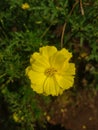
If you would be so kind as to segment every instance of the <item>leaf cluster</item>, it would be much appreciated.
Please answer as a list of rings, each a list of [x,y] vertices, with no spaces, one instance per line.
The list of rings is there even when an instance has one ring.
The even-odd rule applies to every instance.
[[[4,104],[3,107],[0,107],[0,112],[3,108],[7,109],[5,111],[9,113],[9,117],[6,120],[6,122],[9,118],[10,122],[4,126],[5,128],[11,123],[15,125],[14,128],[18,123],[18,128],[21,124],[20,130],[21,129],[25,130],[25,128],[34,129],[34,122],[38,121],[40,122],[43,116],[43,109],[41,105],[38,101],[39,97],[36,97],[36,93],[30,88],[30,84],[25,75],[25,69],[29,64],[30,55],[44,45],[53,45],[60,49],[61,47],[65,47],[72,51],[74,55],[73,59],[78,69],[78,75],[80,81],[83,77],[90,81],[93,75],[93,86],[95,85],[97,88],[96,82],[98,78],[98,74],[97,70],[98,64],[98,21],[98,0],[47,0],[49,1],[43,0],[39,2],[39,0],[8,0],[4,0],[0,2],[0,69],[0,101]],[[15,112],[19,117],[19,119],[24,118],[20,122],[16,123],[12,116]],[[45,97],[41,97],[43,102],[48,106],[51,100]],[[25,3],[28,3],[30,7],[27,9],[22,9],[22,5]],[[3,125],[5,121],[5,117],[6,115],[2,114],[3,119],[2,120]],[[81,72],[81,64],[85,65],[84,66]],[[89,63],[91,66],[89,69]],[[88,77],[88,73],[90,74]],[[10,128],[8,129],[14,129]]]

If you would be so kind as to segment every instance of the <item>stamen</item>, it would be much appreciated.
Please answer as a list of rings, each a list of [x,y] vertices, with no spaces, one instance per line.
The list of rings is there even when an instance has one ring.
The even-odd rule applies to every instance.
[[[54,74],[58,71],[54,68],[49,68],[45,70],[45,75],[49,77],[50,75],[50,77],[53,76],[54,76]]]

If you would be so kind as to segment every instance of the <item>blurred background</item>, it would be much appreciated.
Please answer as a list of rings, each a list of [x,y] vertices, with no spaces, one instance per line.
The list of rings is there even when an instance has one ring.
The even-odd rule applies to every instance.
[[[97,130],[98,126],[98,102],[97,104],[98,96],[97,92],[98,88],[98,0],[46,0],[38,1],[40,0],[1,0],[0,3],[0,130],[53,130],[84,130],[82,129],[91,130]],[[56,97],[39,95],[31,89],[29,80],[25,74],[25,69],[29,64],[30,55],[34,53],[32,52],[38,51],[40,47],[47,45],[51,45],[55,46],[60,50],[63,46],[73,53],[73,57],[71,60],[75,63],[76,67],[76,71],[75,82],[73,88],[64,92],[61,96]]]

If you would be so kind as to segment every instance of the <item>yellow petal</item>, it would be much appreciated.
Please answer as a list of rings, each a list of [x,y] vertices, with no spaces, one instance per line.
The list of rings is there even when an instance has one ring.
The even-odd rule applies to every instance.
[[[69,69],[69,64],[71,64],[67,61],[65,61],[63,65],[59,71],[59,73],[63,75],[65,71]]]
[[[25,70],[26,75],[28,75],[28,73],[31,69],[30,65],[29,68],[28,66]]]
[[[66,65],[63,69],[63,74],[67,76],[70,76],[75,75],[75,69],[76,71],[75,64],[73,63],[69,63],[67,68],[66,70]]]
[[[39,57],[39,53],[37,52],[36,52],[32,54],[30,58],[30,62],[31,64]]]
[[[36,92],[40,94],[43,94],[43,87],[40,85],[38,85],[31,83],[31,88]]]
[[[59,51],[62,55],[63,54],[66,59],[66,60],[70,60],[71,56],[72,58],[72,53],[67,50],[68,49],[63,48],[63,49]]]
[[[28,73],[29,79],[30,77],[31,82],[37,85],[40,85],[42,88],[43,84],[43,83],[46,77],[43,73],[33,72],[35,71],[31,71]]]
[[[60,87],[57,83],[55,79],[53,77],[49,77],[45,80],[44,85],[44,90],[43,90],[46,95],[58,96],[58,95],[62,93],[62,91]]]
[[[32,86],[31,84],[32,88],[35,88],[33,89],[37,91],[37,90],[40,91],[38,90],[42,91],[43,86],[45,78],[46,80],[46,75],[45,77],[44,73],[40,73],[36,72],[31,69],[30,68],[30,67],[26,69],[26,73],[31,81]],[[38,89],[37,87],[38,85]],[[40,92],[38,92],[38,93],[39,93]]]
[[[72,88],[72,86],[74,82],[74,77],[72,76],[67,76],[55,75],[57,81],[60,87],[64,90],[69,89],[71,86]]]
[[[60,68],[60,71],[63,67],[65,63],[67,66],[67,64],[72,56],[72,53],[68,52],[69,51],[64,48],[62,50],[58,51],[52,56],[51,55],[49,62],[50,60],[50,64],[53,65],[51,66],[59,70]]]
[[[57,70],[61,69],[66,59],[65,60],[65,56],[58,51],[58,52],[54,54],[54,55],[50,57],[50,60],[49,60],[52,67],[57,69]]]
[[[40,54],[47,58],[48,60],[49,58],[50,57],[57,52],[57,51],[56,47],[52,46],[43,46],[45,47],[41,47],[40,50]]]
[[[43,56],[38,53],[35,53],[31,56],[30,61],[31,65],[33,70],[37,72],[44,72],[47,67],[50,67],[48,60]]]
[[[59,85],[60,86],[64,89],[68,89],[68,88],[72,87],[72,86],[74,82],[75,68],[75,64],[71,63],[69,63],[67,68],[67,70],[65,65],[65,68],[62,69],[62,73],[58,74],[55,75],[57,81]]]

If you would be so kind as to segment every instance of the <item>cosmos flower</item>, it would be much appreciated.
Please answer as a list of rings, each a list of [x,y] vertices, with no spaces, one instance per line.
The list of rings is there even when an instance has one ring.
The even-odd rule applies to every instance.
[[[28,3],[24,3],[24,5],[23,3],[21,8],[25,10],[30,8],[29,4]]]
[[[75,65],[74,63],[70,63],[69,60],[71,59],[72,55],[72,53],[68,52],[68,50],[64,48],[58,51],[55,46],[44,46],[39,49],[39,52],[36,52],[31,55],[30,62],[30,67],[29,65],[26,69],[26,74],[29,78],[31,82],[31,88],[38,93],[41,94],[56,96],[57,96],[63,93],[63,91],[68,89],[73,86],[74,81],[75,69]]]

